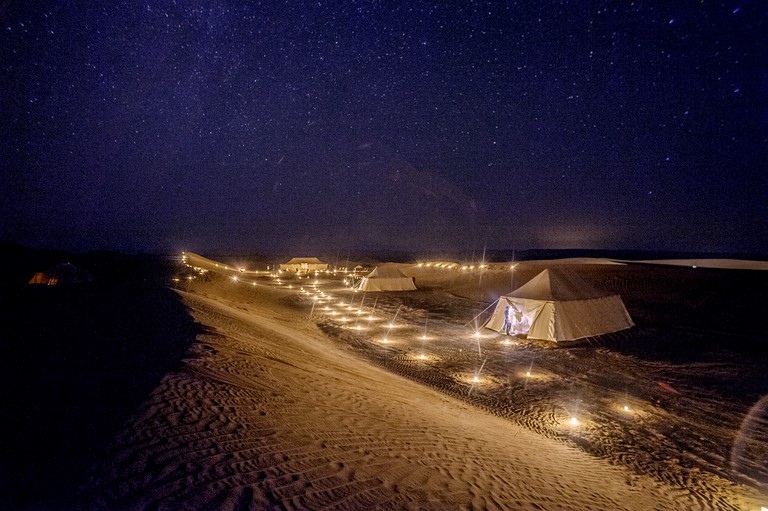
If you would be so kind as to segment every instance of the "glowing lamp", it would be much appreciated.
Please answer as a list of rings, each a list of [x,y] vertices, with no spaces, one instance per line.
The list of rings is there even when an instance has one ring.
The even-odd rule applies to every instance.
[[[623,409],[625,412],[629,412],[630,410],[629,406],[627,405],[626,404],[623,408]]]
[[[569,423],[573,426],[579,426],[580,424],[579,420],[575,417],[571,417],[569,421]]]
[[[473,382],[476,383],[480,382],[479,381],[479,377],[478,376],[474,376],[473,378]]]
[[[426,360],[426,355],[422,354],[417,357],[421,360]]]
[[[526,372],[526,377],[530,377],[531,376],[531,372],[529,371]]]

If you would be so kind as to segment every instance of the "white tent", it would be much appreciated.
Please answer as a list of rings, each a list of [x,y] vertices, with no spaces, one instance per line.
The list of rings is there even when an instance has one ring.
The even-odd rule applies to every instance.
[[[634,325],[619,295],[612,295],[595,290],[574,274],[561,271],[545,270],[512,293],[500,297],[492,315],[484,327],[501,332],[505,330],[505,320],[508,316],[511,324],[510,333],[527,334],[528,338],[559,342],[576,340],[611,333],[630,328]]]
[[[373,291],[412,291],[417,289],[415,285],[414,278],[404,275],[396,265],[390,264],[387,264],[378,266],[366,276],[364,277],[356,284],[355,289],[368,292]]]
[[[285,271],[305,272],[318,271],[324,271],[328,269],[329,265],[321,261],[315,257],[308,257],[304,258],[293,258],[286,263],[280,263],[280,270]]]

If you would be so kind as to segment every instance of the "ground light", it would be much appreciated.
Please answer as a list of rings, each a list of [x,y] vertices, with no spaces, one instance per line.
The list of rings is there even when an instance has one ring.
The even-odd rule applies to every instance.
[[[579,420],[575,417],[571,417],[569,421],[569,424],[572,426],[576,427],[580,425],[581,424]]]
[[[624,412],[630,412],[630,407],[628,405],[624,405],[623,408]]]
[[[480,339],[481,335],[479,330],[475,332],[473,336],[476,341],[478,353],[478,356],[482,356],[482,353],[480,343]]]
[[[309,316],[312,317],[314,309],[318,299],[319,298],[315,297],[313,299],[312,307]]]

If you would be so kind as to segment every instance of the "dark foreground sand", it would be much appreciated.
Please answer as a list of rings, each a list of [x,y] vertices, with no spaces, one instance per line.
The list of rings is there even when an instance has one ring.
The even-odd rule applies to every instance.
[[[441,269],[406,267],[425,290],[410,294],[356,295],[344,290],[337,279],[320,279],[317,291],[305,281],[236,274],[213,266],[207,278],[179,284],[178,294],[202,329],[180,364],[170,363],[149,396],[117,413],[108,403],[128,402],[118,396],[103,400],[87,421],[67,420],[71,431],[58,434],[65,446],[71,433],[92,451],[66,473],[40,468],[41,454],[30,445],[45,436],[45,426],[16,443],[15,462],[39,473],[20,474],[12,491],[15,507],[107,509],[734,509],[757,509],[766,504],[765,411],[758,404],[767,391],[761,317],[732,326],[721,318],[738,316],[739,309],[714,293],[740,287],[749,299],[760,292],[755,275],[675,273],[649,266],[579,268],[596,283],[620,289],[639,328],[586,348],[559,349],[485,333],[475,339],[471,320],[493,297],[530,278],[540,267],[517,267],[515,277],[499,268],[480,274],[450,274]],[[131,349],[156,356],[137,357],[128,374],[141,375],[167,347],[182,347],[189,323],[174,323],[174,300],[165,296],[137,313],[152,318],[168,306],[169,328],[152,327],[138,347],[113,337],[108,345],[130,358]],[[79,363],[79,369],[90,372],[83,385],[99,394],[93,380],[122,369],[112,366],[96,369],[99,359]],[[56,399],[42,391],[40,410],[55,409]],[[83,437],[88,425],[110,439],[102,442]],[[82,465],[92,465],[80,490],[67,485],[80,479]],[[18,370],[10,384],[33,383]],[[124,425],[101,429],[105,415]],[[58,457],[75,456],[81,450],[74,446]],[[34,408],[28,401],[19,400],[18,410]],[[19,500],[18,485],[25,486],[24,500]]]

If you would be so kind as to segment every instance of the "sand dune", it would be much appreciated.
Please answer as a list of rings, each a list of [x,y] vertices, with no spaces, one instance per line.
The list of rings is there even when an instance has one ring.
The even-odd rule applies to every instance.
[[[87,508],[106,509],[579,509],[759,509],[753,494],[728,494],[712,500],[594,457],[566,442],[544,436],[366,362],[348,348],[329,339],[293,300],[295,292],[258,285],[252,290],[236,289],[222,281],[194,287],[194,293],[181,292],[196,320],[208,329],[199,337],[182,370],[168,375],[113,443],[105,459],[92,473],[83,496]]]
[[[768,270],[768,261],[743,260],[735,259],[667,259],[663,260],[646,260],[630,261],[634,263],[651,264],[678,266],[685,266],[697,268],[729,269],[752,270]]]

